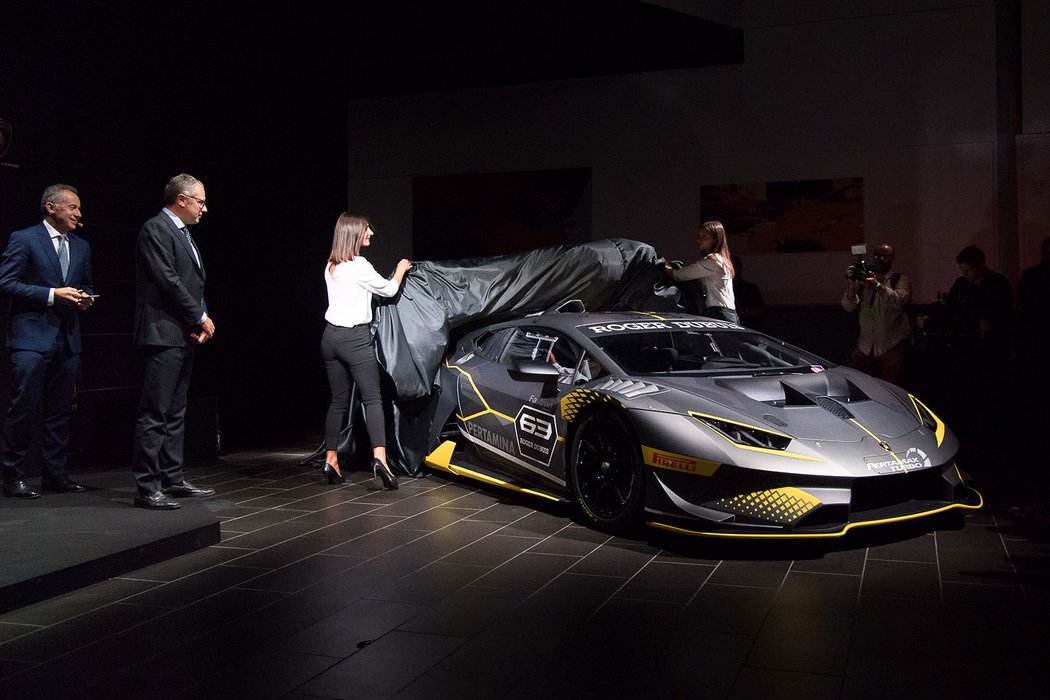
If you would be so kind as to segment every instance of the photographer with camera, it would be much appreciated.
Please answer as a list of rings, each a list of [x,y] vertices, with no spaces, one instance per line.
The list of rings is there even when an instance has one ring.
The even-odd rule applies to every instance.
[[[864,257],[864,246],[857,246],[858,261],[846,269],[846,288],[841,301],[842,307],[848,312],[858,311],[859,336],[851,356],[851,367],[895,384],[900,382],[906,357],[906,351],[912,335],[908,311],[910,299],[910,282],[905,275],[891,272],[895,253],[891,245],[882,243],[875,247],[870,264]]]

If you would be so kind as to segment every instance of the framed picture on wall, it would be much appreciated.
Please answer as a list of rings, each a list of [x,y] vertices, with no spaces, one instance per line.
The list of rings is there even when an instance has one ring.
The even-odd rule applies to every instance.
[[[863,177],[736,184],[707,185],[701,186],[701,214],[703,220],[717,218],[725,225],[734,252],[749,254],[848,251],[851,245],[864,241],[863,218]]]

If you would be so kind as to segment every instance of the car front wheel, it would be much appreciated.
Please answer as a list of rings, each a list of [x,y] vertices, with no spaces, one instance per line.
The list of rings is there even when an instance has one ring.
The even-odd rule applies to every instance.
[[[597,527],[612,532],[621,533],[633,530],[641,523],[644,480],[638,446],[633,431],[627,421],[617,414],[602,413],[586,417],[577,430],[571,453],[569,468],[569,481],[576,501],[584,516]]]

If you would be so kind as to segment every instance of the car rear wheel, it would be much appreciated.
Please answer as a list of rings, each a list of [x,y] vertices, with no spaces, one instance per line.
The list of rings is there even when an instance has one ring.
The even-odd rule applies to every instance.
[[[622,416],[610,413],[601,413],[585,418],[577,430],[572,448],[568,476],[575,499],[584,516],[595,525],[604,530],[620,533],[632,530],[641,523],[644,480],[637,442],[629,424]]]

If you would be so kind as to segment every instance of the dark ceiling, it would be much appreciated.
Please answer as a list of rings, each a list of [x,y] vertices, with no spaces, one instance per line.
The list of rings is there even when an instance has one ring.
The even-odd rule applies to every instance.
[[[311,0],[283,3],[187,0],[176,3],[147,3],[130,0],[15,0],[20,5],[6,17],[4,73],[0,86],[33,90],[69,81],[72,92],[124,102],[138,100],[144,91],[162,89],[169,95],[195,102],[222,99],[245,90],[290,93],[317,91],[342,99],[734,63],[744,60],[741,30],[642,2],[621,0],[453,0],[446,2],[318,2]]]

